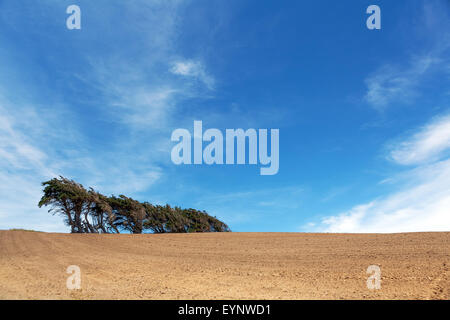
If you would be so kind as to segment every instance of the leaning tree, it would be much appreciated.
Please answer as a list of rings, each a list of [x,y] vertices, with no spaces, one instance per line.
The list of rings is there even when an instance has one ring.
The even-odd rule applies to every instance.
[[[49,212],[62,215],[66,224],[70,227],[72,233],[118,233],[122,232],[135,233],[142,233],[147,230],[154,233],[217,232],[226,232],[230,231],[227,225],[216,218],[211,216],[204,211],[200,211],[193,209],[184,209],[177,207],[154,205],[147,202],[143,203],[123,195],[106,197],[90,187],[88,191],[81,184],[61,176],[42,183],[44,187],[44,194],[39,203],[39,207],[50,206]]]
[[[144,206],[138,201],[120,194],[119,197],[112,196],[107,199],[108,203],[111,208],[115,218],[113,225],[115,228],[127,231],[133,233],[143,233],[143,225],[146,213]]]
[[[45,187],[43,191],[44,193],[39,203],[39,207],[46,206],[50,206],[49,212],[62,215],[66,224],[71,227],[71,233],[88,233],[94,230],[87,217],[90,205],[89,197],[89,193],[81,184],[63,177],[60,177],[41,183]]]
[[[42,183],[44,187],[44,194],[39,203],[39,207],[46,206],[50,206],[49,212],[62,215],[66,224],[71,227],[71,233],[118,233],[119,231],[115,224],[117,218],[108,202],[108,198],[90,188],[88,191],[80,184],[74,181],[61,176]]]

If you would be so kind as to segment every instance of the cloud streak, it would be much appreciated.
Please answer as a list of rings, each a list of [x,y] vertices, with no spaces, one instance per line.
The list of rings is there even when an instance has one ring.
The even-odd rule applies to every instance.
[[[367,88],[364,99],[368,104],[378,111],[382,112],[393,105],[412,103],[414,100],[422,95],[421,87],[431,75],[440,75],[448,78],[450,67],[449,53],[450,49],[450,39],[449,6],[448,2],[439,1],[435,2],[424,2],[421,12],[422,16],[418,23],[421,27],[415,32],[432,43],[417,51],[420,53],[408,56],[405,64],[397,64],[387,63],[381,66],[365,79],[365,83]]]
[[[31,64],[22,69],[19,61],[14,60],[14,50],[22,52],[21,44],[9,43],[9,55],[0,55],[1,65],[9,65],[17,82],[7,80],[6,70],[0,80],[0,184],[2,188],[0,198],[0,228],[22,227],[50,231],[67,231],[60,220],[49,215],[46,209],[36,208],[41,194],[41,182],[59,175],[63,175],[93,187],[105,194],[122,193],[134,196],[146,191],[164,176],[164,163],[170,161],[169,153],[170,141],[168,132],[172,126],[172,117],[183,98],[196,93],[168,71],[176,53],[175,46],[177,15],[181,1],[135,1],[131,3],[114,3],[105,7],[87,2],[82,5],[83,11],[98,17],[83,26],[83,32],[66,34],[64,28],[57,28],[52,36],[45,37],[45,28],[54,24],[59,15],[49,15],[45,23],[40,22],[33,31],[34,38],[29,40],[45,39],[47,49],[39,45],[34,54],[43,56],[64,37],[74,36],[63,49],[52,52],[53,60],[44,66]],[[39,73],[43,69],[49,69],[48,81],[53,84],[65,80],[61,87],[45,87],[45,83],[26,81],[30,74]],[[48,13],[63,5],[48,1],[41,4],[40,10]],[[124,22],[120,30],[110,30],[110,22],[120,18]],[[19,5],[12,1],[1,4],[4,11],[13,10]],[[134,19],[138,15],[146,19],[127,24],[126,19]],[[28,34],[29,30],[18,28],[15,32]],[[64,49],[71,51],[68,63]],[[55,61],[66,61],[63,69]],[[26,21],[31,24],[34,17]],[[99,40],[98,34],[104,35]]]
[[[354,232],[358,233],[371,232],[403,232],[426,231],[450,231],[450,160],[447,153],[450,149],[450,118],[447,114],[436,118],[409,137],[393,146],[390,157],[400,165],[417,165],[416,167],[401,175],[400,185],[397,191],[388,196],[373,200],[367,203],[358,205],[346,212],[323,218],[318,228],[319,231],[330,232]]]
[[[442,63],[442,60],[434,56],[421,56],[423,57],[413,59],[410,63],[410,67],[403,69],[388,65],[383,66],[365,80],[367,87],[367,92],[364,99],[373,107],[377,110],[382,111],[392,103],[397,102],[407,103],[419,95],[418,87],[424,75],[431,71],[435,67]]]
[[[200,81],[210,90],[214,89],[214,85],[215,81],[213,77],[208,74],[203,64],[198,61],[187,60],[185,61],[178,61],[173,63],[171,69],[170,67],[170,71],[174,74],[190,78],[196,79]]]
[[[390,153],[390,159],[402,165],[415,165],[430,161],[436,160],[450,149],[450,114],[436,119],[422,128],[416,133],[402,142],[392,146],[392,149]]]

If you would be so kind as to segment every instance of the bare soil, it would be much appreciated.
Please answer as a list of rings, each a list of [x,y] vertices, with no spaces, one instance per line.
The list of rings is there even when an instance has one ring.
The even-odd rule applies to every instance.
[[[17,231],[0,231],[0,299],[450,299],[450,232],[432,233],[375,234],[253,233],[170,234],[148,235],[123,235],[63,234]],[[67,268],[72,264],[81,268],[81,290],[70,290],[66,288]],[[381,269],[381,290],[369,290],[365,282],[369,276],[366,272],[369,265],[378,265]]]

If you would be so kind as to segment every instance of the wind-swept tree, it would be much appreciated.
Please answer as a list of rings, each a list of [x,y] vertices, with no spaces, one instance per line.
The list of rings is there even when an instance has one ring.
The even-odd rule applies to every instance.
[[[216,218],[211,216],[204,211],[200,211],[193,209],[182,209],[178,207],[173,208],[169,205],[163,206],[155,206],[149,203],[143,203],[146,213],[146,218],[144,222],[144,229],[148,229],[156,233],[162,233],[166,232],[175,233],[198,232],[229,232],[230,230],[227,225]]]
[[[145,218],[146,214],[144,207],[141,203],[131,198],[129,198],[123,195],[119,195],[119,197],[112,196],[108,198],[108,203],[111,208],[115,218],[113,225],[115,228],[124,230],[128,231],[132,233],[142,233],[143,229],[143,222]]]
[[[44,193],[39,203],[39,207],[46,206],[50,206],[49,212],[62,215],[66,224],[71,227],[71,233],[81,233],[92,232],[92,227],[86,219],[90,205],[89,192],[80,184],[74,181],[61,177],[47,181],[41,184],[45,187],[43,191]]]
[[[181,213],[190,222],[187,226],[188,232],[226,232],[231,231],[227,225],[216,218],[211,216],[207,212],[198,210],[192,209],[183,209]]]
[[[221,221],[215,217],[209,216],[208,218],[208,222],[210,226],[211,227],[210,232],[231,232],[231,230],[228,225]]]
[[[145,201],[143,204],[145,210],[146,216],[143,225],[144,229],[152,231],[154,233],[164,233],[168,232],[166,227],[168,220],[168,216],[167,216],[165,207],[158,205],[153,205]]]
[[[123,231],[133,233],[142,233],[145,229],[155,233],[216,232],[226,232],[230,231],[227,225],[203,211],[192,209],[184,209],[177,207],[154,205],[147,202],[143,203],[123,195],[107,197],[91,188],[87,190],[79,183],[61,176],[42,183],[44,187],[44,194],[39,203],[39,207],[50,206],[49,212],[62,215],[66,224],[70,227],[72,233],[119,233]]]
[[[95,229],[100,233],[119,233],[119,230],[116,224],[117,216],[115,215],[107,197],[97,192],[91,188],[89,194],[92,204],[90,210],[90,212]]]
[[[182,233],[187,232],[188,228],[189,220],[185,216],[181,214],[181,209],[177,207],[173,208],[169,205],[162,206],[158,205],[155,206],[149,203],[143,203],[146,213],[146,217],[144,223],[144,228],[150,230],[155,233]]]

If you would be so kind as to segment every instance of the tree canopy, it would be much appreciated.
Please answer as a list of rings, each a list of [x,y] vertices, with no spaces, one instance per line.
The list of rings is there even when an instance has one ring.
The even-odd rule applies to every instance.
[[[138,234],[143,232],[160,233],[214,232],[227,232],[231,231],[227,225],[215,217],[210,216],[207,212],[194,209],[184,209],[177,207],[154,205],[148,202],[141,202],[123,195],[107,197],[91,188],[85,189],[81,184],[61,176],[42,183],[44,193],[37,206],[50,206],[49,213],[61,215],[64,219],[65,224],[70,227],[72,233],[116,233],[125,232]]]

